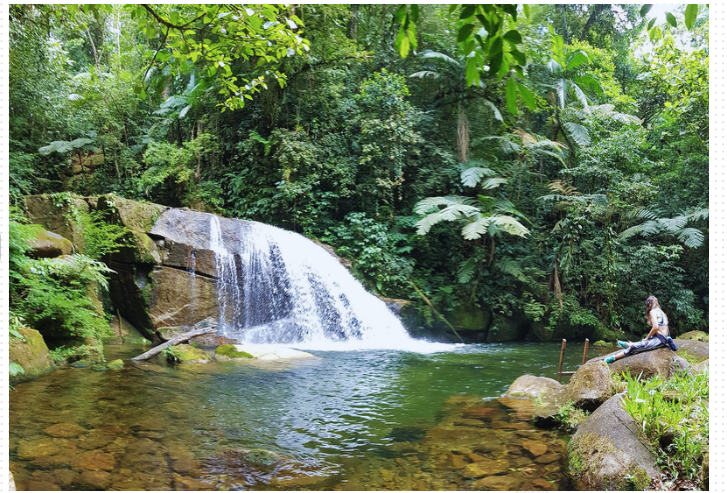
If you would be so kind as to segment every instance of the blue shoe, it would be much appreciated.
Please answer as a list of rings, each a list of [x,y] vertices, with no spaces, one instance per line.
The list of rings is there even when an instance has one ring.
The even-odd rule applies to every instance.
[[[623,341],[617,341],[617,344],[623,349],[627,349],[628,347],[628,343]]]
[[[606,358],[605,361],[607,364],[611,364],[611,363],[615,362],[615,358],[614,356],[610,356]]]

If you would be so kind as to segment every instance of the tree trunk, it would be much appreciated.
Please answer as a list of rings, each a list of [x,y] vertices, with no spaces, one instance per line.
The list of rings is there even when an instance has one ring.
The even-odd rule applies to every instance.
[[[470,142],[468,119],[465,112],[464,103],[459,103],[459,112],[457,132],[457,145],[460,162],[465,163],[468,159],[468,154]]]
[[[172,346],[177,345],[190,339],[197,336],[216,332],[216,328],[210,327],[211,328],[206,328],[189,331],[176,337],[165,343],[161,344],[142,354],[131,359],[131,361],[140,361],[147,360],[163,351],[165,349]]]

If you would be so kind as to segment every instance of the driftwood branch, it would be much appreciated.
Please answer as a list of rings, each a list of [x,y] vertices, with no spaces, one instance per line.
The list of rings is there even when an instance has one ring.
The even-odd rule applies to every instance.
[[[463,344],[465,342],[460,335],[451,323],[442,315],[437,311],[432,303],[420,289],[410,280],[410,284],[425,302],[440,319],[450,328]]]
[[[131,361],[140,361],[147,360],[161,352],[165,349],[172,346],[177,345],[190,339],[197,336],[216,332],[216,327],[207,327],[209,328],[196,329],[182,334],[138,356],[131,359]]]

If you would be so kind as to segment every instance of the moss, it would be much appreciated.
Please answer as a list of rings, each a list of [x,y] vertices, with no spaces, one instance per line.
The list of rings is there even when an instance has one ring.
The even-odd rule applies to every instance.
[[[627,473],[624,481],[618,486],[618,490],[623,491],[643,491],[651,484],[651,480],[644,469],[636,466],[632,466]]]
[[[49,351],[41,334],[36,330],[25,327],[21,327],[18,331],[22,337],[10,339],[10,343],[9,360],[23,367],[24,373],[18,374],[11,377],[11,384],[35,378],[51,371],[53,367]]]
[[[215,350],[215,355],[222,356],[226,358],[235,359],[241,359],[245,358],[249,359],[254,357],[250,354],[242,351],[238,351],[235,346],[230,344],[218,346]]]
[[[123,369],[124,365],[123,360],[119,359],[111,361],[107,364],[107,368],[111,370]]]
[[[690,331],[683,334],[678,337],[679,339],[694,340],[705,342],[709,342],[709,335],[702,331]]]
[[[164,352],[167,356],[168,361],[182,363],[205,363],[211,360],[211,357],[205,351],[186,344],[175,346],[169,348]]]

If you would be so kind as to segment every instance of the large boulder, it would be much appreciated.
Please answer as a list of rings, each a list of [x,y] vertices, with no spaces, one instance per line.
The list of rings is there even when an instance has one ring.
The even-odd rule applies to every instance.
[[[73,245],[69,240],[54,232],[40,229],[29,242],[31,249],[31,255],[36,258],[53,258],[65,255],[70,255],[73,251]]]
[[[508,398],[530,398],[535,399],[539,398],[544,394],[553,392],[560,389],[562,386],[559,382],[553,379],[545,377],[539,377],[531,375],[522,375],[515,380],[508,389],[505,395]]]
[[[54,196],[48,195],[33,195],[25,197],[25,210],[26,216],[32,223],[41,225],[47,230],[57,234],[69,240],[81,254],[85,251],[85,242],[77,220],[76,209],[87,213],[90,209],[89,204],[84,198],[72,195],[59,194]]]
[[[9,361],[18,364],[23,368],[24,372],[20,374],[10,377],[10,384],[14,384],[32,379],[52,371],[53,365],[48,348],[41,334],[36,330],[24,327],[19,329],[22,338],[11,337],[10,342]]]
[[[660,472],[656,466],[656,459],[649,446],[639,435],[640,429],[628,413],[622,408],[622,394],[617,394],[604,403],[585,421],[579,427],[568,447],[569,468],[577,490],[643,490],[652,484],[661,490]]]
[[[565,390],[567,400],[579,408],[592,411],[608,400],[614,393],[614,387],[611,377],[611,372],[608,366],[605,362],[596,360],[596,361],[591,360],[580,367],[572,377]]]
[[[679,338],[675,340],[678,347],[678,354],[692,363],[697,363],[705,360],[709,358],[709,343],[698,340],[688,340]]]
[[[627,373],[635,377],[639,376],[644,379],[659,375],[664,378],[669,378],[677,373],[690,371],[690,363],[679,355],[679,352],[675,352],[667,348],[662,348],[628,356],[618,360],[609,365],[611,372],[616,374]],[[604,359],[609,355],[593,358],[600,361]],[[678,345],[684,342],[699,342],[697,341],[676,341]],[[610,353],[617,354],[618,352]]]

